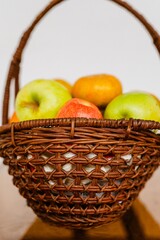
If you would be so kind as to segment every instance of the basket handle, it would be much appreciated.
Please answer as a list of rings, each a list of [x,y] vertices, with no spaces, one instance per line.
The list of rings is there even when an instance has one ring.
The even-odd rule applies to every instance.
[[[44,16],[52,8],[63,1],[65,0],[52,0],[46,7],[44,10],[39,13],[30,26],[24,33],[21,38],[18,46],[13,56],[9,69],[5,87],[4,92],[3,104],[2,115],[2,124],[4,124],[8,123],[9,100],[10,96],[11,89],[10,88],[12,80],[14,82],[15,92],[15,98],[19,90],[19,79],[20,65],[22,57],[23,50],[25,47],[30,36],[32,32],[36,26]],[[107,0],[113,2],[126,9],[127,10],[141,22],[149,33],[153,40],[153,42],[160,55],[160,36],[158,33],[144,17],[139,13],[130,5],[126,2],[122,0]]]

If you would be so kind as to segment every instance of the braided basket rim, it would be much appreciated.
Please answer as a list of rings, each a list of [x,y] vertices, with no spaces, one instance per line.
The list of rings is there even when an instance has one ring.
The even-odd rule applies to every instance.
[[[81,118],[51,118],[47,119],[40,119],[23,121],[10,123],[0,126],[0,133],[4,133],[10,131],[13,127],[15,131],[19,131],[24,129],[28,129],[38,127],[49,127],[53,126],[57,127],[64,126],[71,126],[71,128],[76,127],[90,126],[91,127],[101,127],[122,128],[127,128],[129,132],[131,129],[139,131],[140,130],[159,130],[160,128],[160,122],[150,120],[136,119],[131,118],[129,119],[117,119],[119,120],[113,119],[109,119]]]

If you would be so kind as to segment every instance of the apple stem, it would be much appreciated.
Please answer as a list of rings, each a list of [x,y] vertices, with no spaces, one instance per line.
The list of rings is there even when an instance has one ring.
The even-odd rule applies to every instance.
[[[31,103],[25,102],[23,103],[23,107],[30,108],[34,110],[37,110],[39,106],[39,104],[36,100],[35,102],[29,102]]]

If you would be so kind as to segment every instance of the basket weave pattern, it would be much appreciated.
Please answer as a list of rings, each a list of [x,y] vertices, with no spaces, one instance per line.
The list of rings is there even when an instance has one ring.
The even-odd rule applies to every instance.
[[[5,131],[1,133],[2,138],[0,155],[4,157],[4,163],[9,166],[9,172],[13,177],[13,183],[18,187],[20,192],[27,200],[28,204],[34,211],[37,215],[46,221],[75,228],[87,228],[105,223],[114,221],[124,214],[125,211],[130,207],[132,203],[160,163],[160,137],[151,131],[145,130],[146,126],[146,122],[136,120],[128,121],[123,120],[116,121],[77,119],[58,119],[54,120],[42,120],[38,123],[40,127],[34,127],[36,121],[29,121],[21,123],[12,124],[10,131]],[[158,127],[160,124],[153,122],[149,122],[150,127]],[[135,129],[141,125],[142,130],[137,132]]]
[[[160,129],[160,123],[152,121],[134,120],[107,120],[85,119],[81,118],[73,119],[50,119],[27,121],[16,123],[8,124],[8,113],[10,93],[10,85],[13,80],[15,87],[15,97],[19,89],[19,78],[20,64],[23,50],[31,33],[36,25],[51,8],[62,1],[53,1],[40,13],[32,24],[22,37],[19,45],[13,57],[9,70],[5,88],[3,108],[3,124],[0,128],[0,156],[4,158],[4,164],[9,165],[9,172],[13,177],[13,182],[19,189],[20,194],[27,199],[27,203],[39,217],[48,223],[62,225],[70,228],[85,229],[112,222],[118,219],[125,213],[160,163],[160,135],[155,133],[155,129]],[[117,0],[112,1],[125,8],[140,20],[144,25],[150,34],[159,53],[160,51],[160,39],[158,34],[146,20],[130,6],[123,1]]]

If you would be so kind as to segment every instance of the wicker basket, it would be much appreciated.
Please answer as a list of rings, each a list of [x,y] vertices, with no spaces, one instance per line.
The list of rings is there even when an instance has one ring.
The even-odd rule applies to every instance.
[[[13,177],[13,182],[19,189],[20,194],[27,199],[27,203],[33,210],[38,217],[49,223],[76,229],[85,229],[98,226],[106,223],[110,223],[120,218],[127,210],[131,205],[139,193],[160,163],[160,135],[156,134],[152,129],[160,129],[160,123],[152,121],[136,120],[132,119],[128,120],[107,120],[85,119],[81,118],[73,119],[48,119],[28,121],[8,124],[8,113],[10,94],[10,86],[13,80],[16,95],[19,89],[19,73],[22,54],[30,34],[36,25],[50,9],[63,0],[52,0],[49,4],[37,17],[22,37],[18,47],[12,59],[6,83],[3,107],[3,124],[0,128],[0,156],[4,158],[4,164],[9,165],[9,172]],[[128,4],[121,0],[111,0],[126,9],[136,17],[146,28],[150,34],[157,49],[160,54],[160,39],[158,34],[144,18]]]

